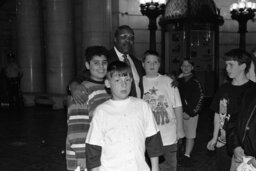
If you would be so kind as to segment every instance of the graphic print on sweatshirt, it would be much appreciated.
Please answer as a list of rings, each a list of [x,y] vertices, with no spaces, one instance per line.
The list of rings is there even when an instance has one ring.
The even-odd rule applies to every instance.
[[[166,99],[164,95],[159,95],[158,93],[158,89],[156,89],[153,85],[153,87],[149,89],[149,91],[144,93],[144,99],[150,106],[152,110],[156,121],[158,125],[164,125],[169,123],[170,121],[170,119],[168,115],[167,108],[169,107]]]
[[[224,98],[220,100],[219,107],[220,122],[220,126],[218,140],[216,146],[217,147],[219,148],[220,147],[224,146],[226,143],[226,132],[225,127],[230,118],[230,114],[227,113],[228,99]]]

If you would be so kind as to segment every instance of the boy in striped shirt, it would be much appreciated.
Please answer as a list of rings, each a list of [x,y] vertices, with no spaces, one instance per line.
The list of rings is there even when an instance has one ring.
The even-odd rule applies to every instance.
[[[94,109],[100,104],[104,102],[110,98],[110,95],[106,92],[104,83],[104,79],[106,75],[108,62],[107,57],[108,52],[106,48],[101,46],[92,46],[87,48],[85,55],[85,67],[89,70],[88,77],[81,83],[87,91],[87,100],[85,104],[79,104],[75,102],[71,95],[68,97],[67,122],[68,131],[67,129],[66,148],[66,158],[67,170],[72,171],[76,170],[78,167],[83,170],[87,169],[86,168],[85,155],[85,141]]]

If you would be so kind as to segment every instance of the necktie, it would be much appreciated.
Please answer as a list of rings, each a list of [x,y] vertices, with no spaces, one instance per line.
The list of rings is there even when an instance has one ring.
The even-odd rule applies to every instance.
[[[137,97],[137,95],[135,83],[133,76],[133,72],[132,75],[133,81],[132,82],[130,95],[134,97]],[[130,66],[130,67],[132,71],[132,68],[130,64],[130,60],[129,62],[128,57],[126,54],[123,54],[124,61],[122,62],[124,62]]]
[[[130,63],[126,54],[123,54],[124,62],[127,63],[130,67]]]

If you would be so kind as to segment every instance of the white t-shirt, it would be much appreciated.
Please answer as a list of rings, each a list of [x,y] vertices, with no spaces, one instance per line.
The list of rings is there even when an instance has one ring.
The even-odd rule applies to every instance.
[[[93,145],[102,146],[101,162],[101,166],[99,168],[100,171],[150,171],[149,167],[145,161],[145,142],[146,138],[155,135],[158,131],[158,129],[151,110],[150,107],[144,100],[132,97],[130,97],[124,100],[109,100],[102,104],[97,107],[94,113],[94,116],[87,136],[86,143]]]
[[[176,123],[176,119],[175,114],[173,108],[180,107],[182,106],[180,95],[178,89],[171,86],[172,81],[173,81],[170,77],[162,75],[159,74],[157,77],[151,78],[144,76],[143,78],[143,82],[144,90],[143,99],[148,103],[149,103],[154,114],[155,119],[159,128],[163,143],[164,146],[169,145],[171,145],[177,143]]]

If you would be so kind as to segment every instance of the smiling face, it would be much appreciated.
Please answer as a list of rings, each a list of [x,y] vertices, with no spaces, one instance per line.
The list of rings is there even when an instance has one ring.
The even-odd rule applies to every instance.
[[[85,63],[87,69],[90,70],[90,77],[92,80],[99,81],[103,81],[105,76],[106,76],[107,70],[107,66],[108,64],[106,56],[102,55],[98,56],[99,55],[95,55],[95,57],[94,55],[90,61]]]
[[[227,74],[229,77],[229,78],[233,79],[238,78],[241,74],[245,74],[245,70],[246,64],[243,64],[245,63],[238,65],[240,64],[236,61],[231,60],[229,61],[225,61]]]
[[[186,60],[184,60],[181,66],[181,70],[185,77],[186,76],[192,74],[193,66],[193,65]]]
[[[132,78],[130,74],[126,72],[126,73],[115,71],[112,75],[108,75],[108,77],[105,81],[106,88],[107,86],[109,89],[110,87],[113,100],[123,100],[127,98],[129,96],[131,88]]]
[[[118,50],[119,51],[124,54],[129,54],[130,50],[131,51],[134,44],[134,32],[133,34],[132,30],[127,29],[123,29],[119,31],[114,39],[114,42],[115,46]]]
[[[157,76],[159,71],[160,65],[159,57],[155,55],[149,54],[145,57],[144,63],[143,61],[143,66],[145,70],[146,76],[150,77],[154,77]]]

